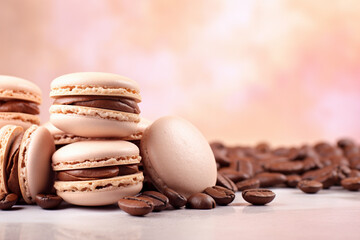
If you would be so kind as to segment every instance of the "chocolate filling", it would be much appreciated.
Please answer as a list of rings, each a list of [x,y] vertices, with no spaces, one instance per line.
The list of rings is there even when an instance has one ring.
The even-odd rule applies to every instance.
[[[118,176],[122,176],[137,173],[139,170],[137,164],[132,164],[134,165],[114,166],[97,168],[85,169],[67,170],[58,172],[57,175],[57,180],[64,181],[80,181],[95,180],[114,177]]]
[[[66,96],[64,97],[60,97],[55,99],[53,103],[55,105],[72,105],[89,107],[106,109],[131,113],[139,114],[140,110],[135,100],[128,98],[121,97],[105,96]]]
[[[6,170],[7,181],[7,185],[10,192],[17,194],[20,198],[21,196],[21,192],[19,184],[18,175],[18,161],[19,149],[23,135],[24,134],[20,134],[14,141],[10,149],[9,154]]]
[[[39,108],[37,103],[21,100],[0,100],[0,112],[16,112],[25,113],[29,114],[36,115],[40,113]]]

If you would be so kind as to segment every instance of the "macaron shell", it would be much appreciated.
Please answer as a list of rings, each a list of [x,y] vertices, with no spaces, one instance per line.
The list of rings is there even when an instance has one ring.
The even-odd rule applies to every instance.
[[[54,171],[76,169],[100,167],[129,164],[135,164],[140,162],[141,158],[139,155],[139,148],[134,144],[130,142],[119,140],[105,140],[101,141],[83,141],[70,144],[61,148],[54,153],[52,157],[52,163]]]
[[[149,176],[159,190],[164,187],[169,187],[187,197],[195,193],[202,192],[205,188],[216,185],[217,170],[215,159],[210,147],[207,141],[201,133],[190,123],[183,119],[169,116],[161,118],[154,122],[150,127],[145,130],[141,143],[141,149],[145,171]]]
[[[135,133],[137,128],[137,124],[140,120],[138,114],[134,114],[117,111],[86,107],[78,106],[54,105],[50,107],[50,120],[53,125],[65,132],[84,137],[125,137]]]
[[[115,74],[110,73],[94,72],[81,72],[77,73],[74,73],[61,76],[52,81],[51,86],[51,91],[50,96],[52,97],[68,95],[96,95],[119,96],[123,96],[133,98],[137,100],[137,101],[141,101],[139,86],[136,82],[128,78]]]
[[[0,76],[0,98],[13,99],[20,99],[35,102],[39,104],[41,104],[41,91],[39,87],[33,83],[27,80],[20,78],[11,76],[1,75]]]
[[[53,136],[55,145],[63,145],[72,143],[80,141],[83,141],[96,140],[97,138],[82,137],[74,135],[75,134],[69,134],[57,128],[49,121],[42,125],[42,126],[48,129],[52,136]]]
[[[23,139],[20,146],[19,157],[19,181],[20,187],[24,200],[29,204],[34,203],[35,197],[38,193],[42,193],[47,191],[52,181],[51,176],[51,157],[55,150],[55,147],[53,139],[50,133],[46,128],[34,125],[25,131]]]
[[[7,181],[8,176],[6,176],[6,170],[8,159],[8,155],[10,148],[12,144],[16,138],[18,136],[23,132],[23,128],[19,126],[10,125],[6,125],[0,129],[0,192],[8,193],[8,189],[6,181]]]
[[[39,116],[35,115],[28,114],[24,113],[10,112],[0,112],[0,127],[7,125],[15,125],[23,127],[25,129],[29,128],[32,124],[38,125],[40,124],[40,120]]]
[[[99,180],[89,181],[75,181],[71,182],[59,181],[55,182],[54,186],[57,191],[57,194],[61,197],[67,202],[75,205],[86,206],[99,206],[113,204],[123,197],[128,196],[133,196],[137,194],[142,190],[143,175],[140,171],[140,173],[124,176],[113,178]],[[104,186],[104,188],[100,187]]]
[[[130,135],[130,136],[120,138],[123,140],[127,140],[129,141],[140,140],[142,138],[143,134],[143,133],[147,127],[149,127],[152,123],[153,122],[145,118],[141,117],[139,122],[137,123],[136,127],[136,131],[135,133]]]

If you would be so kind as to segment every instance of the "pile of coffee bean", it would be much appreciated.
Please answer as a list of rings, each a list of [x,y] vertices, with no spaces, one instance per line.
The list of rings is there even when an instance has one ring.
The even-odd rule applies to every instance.
[[[268,143],[260,143],[255,146],[226,146],[220,142],[213,142],[210,144],[216,159],[218,170],[218,185],[237,191],[243,191],[249,189],[277,187],[286,187],[293,188],[297,187],[305,193],[315,193],[322,189],[328,189],[334,186],[341,186],[346,189],[352,191],[358,191],[360,188],[360,146],[350,139],[340,139],[336,144],[332,144],[325,142],[321,142],[311,145],[272,148]]]
[[[205,189],[203,193],[196,193],[192,195],[187,199],[182,195],[172,189],[168,188],[164,189],[163,193],[158,192],[153,190],[147,191],[142,192],[136,196],[125,197],[119,200],[118,203],[119,208],[124,211],[131,215],[136,216],[143,216],[151,212],[157,212],[161,211],[165,209],[178,209],[184,207],[191,209],[211,209],[216,207],[216,205],[222,205],[222,206],[230,204],[235,198],[235,194],[232,190],[219,186],[214,186]]]

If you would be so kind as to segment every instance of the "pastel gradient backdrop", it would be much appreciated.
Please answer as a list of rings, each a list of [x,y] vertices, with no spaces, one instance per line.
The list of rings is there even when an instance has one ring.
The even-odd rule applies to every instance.
[[[270,0],[266,1],[246,0],[221,1],[203,0],[172,1],[160,0],[124,1],[76,0],[72,1],[56,0],[0,0],[0,74],[14,75],[28,79],[40,85],[44,95],[44,102],[41,108],[41,117],[43,124],[49,118],[48,109],[52,101],[48,98],[50,81],[59,75],[81,71],[101,71],[117,73],[132,78],[140,84],[143,98],[141,105],[142,115],[152,120],[164,115],[175,114],[188,119],[200,129],[209,140],[219,139],[231,143],[251,144],[263,140],[276,144],[298,144],[324,139],[332,141],[345,135],[360,140],[360,2],[339,0],[329,1],[304,0],[300,1]]]

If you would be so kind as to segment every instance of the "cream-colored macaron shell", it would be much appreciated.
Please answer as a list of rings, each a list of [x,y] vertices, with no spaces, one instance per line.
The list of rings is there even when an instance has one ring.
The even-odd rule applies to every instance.
[[[140,162],[141,158],[139,154],[139,148],[134,144],[130,142],[119,140],[96,140],[94,141],[84,141],[72,143],[65,146],[56,151],[52,157],[52,166],[55,171],[75,169],[91,168],[98,167],[121,165],[130,164],[135,164]]]
[[[41,91],[39,87],[33,83],[27,80],[20,78],[11,76],[1,75],[0,76],[0,98],[5,99],[19,99],[34,102],[40,104],[41,104],[42,99],[41,98]]]
[[[24,113],[12,112],[0,112],[0,127],[7,125],[15,125],[23,127],[25,129],[29,128],[32,124],[38,125],[40,124],[40,120],[39,116],[35,115],[28,114]]]
[[[50,119],[51,123],[56,127],[66,132],[83,137],[125,137],[136,133],[137,129],[137,123],[141,120],[138,114],[129,113],[111,110],[80,106],[64,105],[52,105],[49,110],[51,114]]]
[[[42,126],[48,129],[54,139],[55,145],[63,145],[72,143],[80,141],[85,141],[96,140],[97,138],[93,139],[95,138],[76,136],[77,135],[67,133],[57,128],[49,121],[42,125]]]
[[[143,176],[142,171],[138,173],[124,176],[121,176],[112,178],[88,181],[56,181],[54,186],[57,191],[57,194],[61,197],[67,202],[73,204],[83,206],[98,206],[107,205],[115,203],[123,197],[136,195],[142,189]]]
[[[8,159],[8,154],[11,146],[16,138],[17,137],[23,132],[23,128],[19,126],[11,125],[6,125],[0,129],[0,192],[8,193],[8,189],[7,184],[6,182],[9,176],[6,176],[6,170]]]
[[[55,147],[52,135],[50,133],[46,128],[33,125],[25,131],[23,138],[21,142],[19,152],[18,167],[19,183],[22,195],[27,204],[31,204],[35,202],[35,196],[40,193],[46,192],[50,186],[51,180],[51,157],[55,150]]]
[[[51,85],[51,89],[50,96],[53,97],[68,95],[93,95],[122,96],[136,99],[137,101],[141,101],[139,86],[136,82],[130,79],[117,74],[98,72],[80,72],[63,75],[59,77],[52,81]]]
[[[201,192],[206,188],[216,185],[217,171],[215,159],[212,151],[207,141],[198,129],[186,120],[176,117],[168,116],[156,120],[150,127],[145,130],[141,143],[141,149],[145,171],[150,177],[157,188],[161,191],[164,187],[168,187],[182,194],[187,197],[195,193]]]

